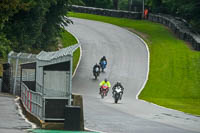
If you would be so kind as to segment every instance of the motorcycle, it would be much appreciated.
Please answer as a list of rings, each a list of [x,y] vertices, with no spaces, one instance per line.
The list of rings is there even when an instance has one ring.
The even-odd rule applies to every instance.
[[[106,96],[107,96],[108,90],[108,86],[103,85],[102,87],[101,85],[101,90],[100,94],[102,99]]]
[[[93,74],[95,78],[95,81],[100,74],[100,71],[98,67],[97,66],[93,72]]]
[[[100,66],[102,70],[103,73],[105,68],[106,68],[107,62],[104,60],[100,62]]]
[[[118,99],[119,101],[121,96],[122,91],[121,87],[116,87],[115,90],[113,98],[114,98],[114,102],[117,103],[118,103]]]

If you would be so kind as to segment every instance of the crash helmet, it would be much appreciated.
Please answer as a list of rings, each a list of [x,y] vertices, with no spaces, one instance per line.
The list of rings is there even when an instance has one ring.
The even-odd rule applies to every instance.
[[[122,83],[119,81],[118,80],[117,85],[120,85]]]
[[[104,80],[106,83],[108,81],[106,77]]]

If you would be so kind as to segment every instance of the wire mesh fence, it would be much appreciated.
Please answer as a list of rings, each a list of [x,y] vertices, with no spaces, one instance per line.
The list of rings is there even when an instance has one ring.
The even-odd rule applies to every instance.
[[[21,69],[20,64],[32,62],[35,62],[36,60],[36,56],[35,54],[23,53],[18,53],[11,51],[8,56],[8,62],[10,65],[10,92],[16,95],[20,95],[20,74]],[[25,71],[24,73],[26,74],[22,75],[22,79],[27,79],[33,81],[35,78],[35,74],[33,70],[23,70]]]

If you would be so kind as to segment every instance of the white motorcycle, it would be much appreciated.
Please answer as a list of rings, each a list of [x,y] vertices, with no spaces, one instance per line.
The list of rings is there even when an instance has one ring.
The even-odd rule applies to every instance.
[[[113,95],[114,95],[113,98],[114,98],[114,102],[117,103],[118,103],[118,100],[120,100],[122,93],[122,88],[120,87],[116,87]]]

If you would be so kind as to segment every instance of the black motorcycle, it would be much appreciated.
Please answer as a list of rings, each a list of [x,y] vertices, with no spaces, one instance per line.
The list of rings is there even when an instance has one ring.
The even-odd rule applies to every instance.
[[[120,97],[121,99],[122,89],[121,87],[116,87],[114,92],[114,96],[113,96],[115,104],[116,103],[118,103],[118,100],[121,100]]]
[[[93,74],[95,78],[95,81],[100,74],[100,71],[98,67],[97,66],[93,72]]]

